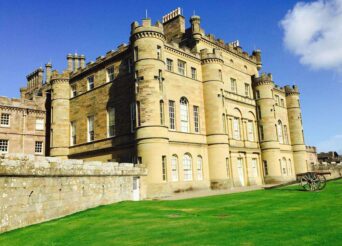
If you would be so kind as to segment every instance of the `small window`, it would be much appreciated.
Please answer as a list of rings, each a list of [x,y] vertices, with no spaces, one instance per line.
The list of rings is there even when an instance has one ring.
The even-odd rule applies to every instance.
[[[202,179],[203,181],[203,161],[201,156],[198,156],[197,159],[197,180],[201,181]]]
[[[259,126],[259,133],[260,141],[263,141],[264,139],[264,137],[263,126]]]
[[[94,89],[94,76],[90,76],[87,78],[88,82],[88,90],[90,90]]]
[[[231,91],[235,93],[237,93],[236,79],[232,78],[231,79]]]
[[[138,51],[138,47],[136,46],[134,49],[134,60],[137,61],[139,57]]]
[[[160,124],[163,125],[164,125],[164,104],[163,100],[160,100]]]
[[[8,140],[0,139],[0,152],[3,153],[7,153],[8,151]]]
[[[76,122],[72,121],[74,122],[71,122],[71,144],[72,146],[76,144]]]
[[[133,62],[131,58],[129,58],[128,57],[127,62],[128,73],[131,73],[133,70]]]
[[[261,119],[262,118],[261,109],[259,105],[257,107],[257,114],[259,119]]]
[[[140,113],[141,115],[140,110],[140,103],[138,100],[136,103],[137,117],[137,122],[139,127],[141,124]]]
[[[185,73],[186,63],[184,61],[178,60],[178,73],[185,76],[187,74]]]
[[[43,152],[43,142],[41,141],[36,141],[35,144],[35,153],[40,154]]]
[[[161,48],[161,46],[157,46],[157,59],[162,59]]]
[[[131,121],[130,119],[131,125],[131,132],[133,133],[135,129],[136,125],[136,105],[134,102],[130,104],[130,111]]]
[[[108,122],[108,129],[107,131],[108,137],[112,137],[115,136],[115,108],[111,107],[112,108],[108,108],[107,112]]]
[[[44,119],[40,118],[38,119],[36,119],[36,130],[44,130]]]
[[[191,68],[191,73],[192,79],[197,79],[197,72],[196,68],[192,67]]]
[[[162,179],[163,181],[167,181],[167,169],[166,156],[162,156]]]
[[[162,70],[159,70],[158,74],[159,88],[160,92],[163,92],[163,77]]]
[[[171,130],[175,130],[176,129],[175,124],[175,102],[170,100],[169,103],[169,114],[170,128]]]
[[[1,113],[1,120],[0,125],[6,127],[10,126],[10,114],[6,113]]]
[[[193,106],[194,116],[194,129],[197,134],[199,131],[199,107],[197,106]]]
[[[90,142],[94,141],[94,116],[89,116],[88,119],[88,142]]]
[[[247,83],[245,83],[245,96],[248,97],[250,96],[250,85]]]
[[[178,181],[178,159],[176,155],[173,155],[171,161],[171,167],[172,181]]]
[[[76,84],[72,84],[74,85],[71,85],[71,96],[72,98],[76,96],[77,96],[77,88]]]
[[[258,99],[260,98],[260,91],[258,90],[257,89],[255,95],[257,100]]]
[[[268,174],[268,165],[266,160],[263,161],[264,167],[264,173],[266,177]]]
[[[114,72],[114,66],[111,66],[106,69],[107,71],[107,82],[113,81],[115,79]]]
[[[172,72],[173,70],[173,60],[169,59],[166,60],[167,64],[167,70]]]

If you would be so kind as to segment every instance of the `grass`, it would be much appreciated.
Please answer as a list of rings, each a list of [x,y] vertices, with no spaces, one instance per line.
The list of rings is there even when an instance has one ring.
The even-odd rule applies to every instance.
[[[301,245],[340,245],[342,240],[342,179],[327,183],[325,190],[318,192],[302,192],[297,185],[271,190],[260,190],[250,192],[174,201],[154,201],[124,202],[95,208],[56,220],[8,232],[0,235],[0,245],[134,245]]]

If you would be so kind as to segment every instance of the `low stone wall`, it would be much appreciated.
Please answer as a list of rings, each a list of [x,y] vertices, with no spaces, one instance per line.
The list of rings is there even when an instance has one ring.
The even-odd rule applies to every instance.
[[[81,160],[62,160],[58,158],[46,157],[39,157],[19,155],[2,155],[0,158],[0,233],[6,231],[49,220],[101,205],[126,200],[132,200],[133,196],[133,177],[146,175],[146,169],[142,167],[134,167],[134,165],[129,163],[117,163],[111,162],[105,163],[93,161],[91,162],[84,162]]]

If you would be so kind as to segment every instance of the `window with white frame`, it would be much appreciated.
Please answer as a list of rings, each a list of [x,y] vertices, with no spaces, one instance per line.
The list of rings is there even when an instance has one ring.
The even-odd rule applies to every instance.
[[[178,181],[178,157],[175,155],[173,155],[171,159],[171,169],[172,181]]]
[[[106,81],[109,82],[114,80],[115,79],[114,70],[114,66],[111,66],[107,68],[106,71]]]
[[[245,83],[245,96],[248,97],[250,96],[250,85],[247,83]]]
[[[277,125],[277,129],[278,139],[279,143],[283,144],[284,143],[283,136],[282,124],[280,120],[279,120]]]
[[[192,67],[191,68],[191,75],[192,79],[197,79],[197,72],[196,68]]]
[[[76,84],[72,84],[71,87],[71,96],[72,98],[76,96],[77,96],[77,88]]]
[[[38,130],[44,130],[44,119],[42,118],[37,118],[35,122],[35,129]]]
[[[136,105],[133,101],[130,105],[130,116],[131,128],[131,132],[133,133],[135,129],[136,125]]]
[[[253,121],[249,121],[248,120],[247,125],[248,141],[254,141],[254,130]]]
[[[169,118],[170,128],[171,130],[175,130],[176,129],[175,124],[175,102],[171,100],[169,102]]]
[[[231,90],[232,92],[237,93],[237,90],[236,79],[232,78],[230,79],[231,83]]]
[[[167,59],[166,62],[167,66],[167,70],[172,72],[173,70],[173,60],[171,59]]]
[[[163,125],[164,125],[164,104],[163,100],[160,100],[160,124]]]
[[[251,164],[251,170],[252,168],[251,172],[251,176],[253,177],[257,177],[258,176],[257,165],[257,158],[253,158]]]
[[[6,127],[10,126],[10,114],[6,113],[1,113],[1,116],[0,125]]]
[[[186,75],[185,70],[186,72],[186,63],[184,61],[180,60],[178,60],[178,73],[185,76]]]
[[[184,181],[191,181],[192,179],[192,159],[190,155],[189,154],[185,154],[183,158],[183,169],[184,177]]]
[[[88,90],[90,90],[94,89],[94,76],[90,76],[87,78],[88,84]]]
[[[40,154],[43,152],[43,142],[41,141],[36,141],[35,144],[35,153]]]
[[[194,116],[194,129],[197,134],[199,131],[199,107],[197,106],[193,106]]]
[[[167,181],[167,164],[166,157],[164,154],[162,157],[162,179],[163,181]]]
[[[203,160],[201,156],[198,156],[197,159],[197,180],[203,180]]]
[[[188,100],[184,97],[183,96],[180,100],[180,109],[181,127],[181,131],[184,132],[189,132],[189,124],[188,107]]]
[[[0,153],[7,153],[8,151],[8,143],[9,141],[4,139],[0,139]]]
[[[107,109],[108,125],[107,135],[108,137],[112,137],[115,136],[115,108],[113,107],[111,107]]]
[[[234,118],[233,121],[233,138],[237,140],[240,140],[240,129],[239,122],[239,118]]]
[[[76,122],[74,121],[72,121],[70,125],[71,125],[70,130],[71,128],[71,132],[70,136],[71,134],[71,138],[70,141],[71,139],[71,144],[72,146],[76,144]]]
[[[94,141],[94,116],[89,116],[88,119],[88,142],[90,142]]]

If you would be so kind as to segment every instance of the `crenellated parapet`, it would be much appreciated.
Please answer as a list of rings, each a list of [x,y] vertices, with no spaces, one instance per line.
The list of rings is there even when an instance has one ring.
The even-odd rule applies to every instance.
[[[163,29],[163,24],[158,21],[155,25],[151,25],[151,19],[143,19],[142,21],[142,25],[141,25],[136,21],[131,24],[131,42],[133,42],[141,38],[147,38],[145,37],[156,38],[161,39],[164,43],[165,37]]]
[[[298,87],[295,85],[292,86],[292,87],[288,85],[286,87],[285,85],[285,90],[286,96],[294,95],[298,95],[300,94],[299,91]]]
[[[218,63],[223,64],[223,62],[222,53],[220,52],[216,49],[215,48],[213,53],[208,53],[208,49],[204,49],[200,51],[200,55],[202,64],[214,63]]]
[[[27,86],[28,90],[34,89],[42,86],[43,82],[43,75],[44,71],[41,67],[37,69],[33,71],[33,72],[26,76],[27,80]]]
[[[261,77],[253,77],[253,86],[256,87],[262,85],[273,84],[274,86],[273,77],[272,79],[272,75],[271,73],[265,74],[267,73],[263,73],[259,76]]]

